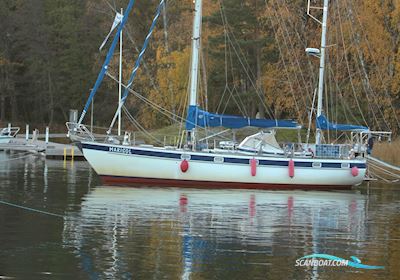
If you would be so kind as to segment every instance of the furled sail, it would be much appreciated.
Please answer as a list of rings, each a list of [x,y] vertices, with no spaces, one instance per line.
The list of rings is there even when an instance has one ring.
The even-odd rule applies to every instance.
[[[189,106],[189,108],[186,123],[186,129],[190,130],[196,127],[220,127],[218,126],[229,128],[242,128],[248,126],[264,128],[288,128],[297,129],[302,127],[295,121],[291,120],[260,119],[255,119],[238,116],[226,115],[210,113],[206,111],[202,110],[197,106]]]
[[[321,114],[317,119],[317,128],[324,130],[352,131],[358,131],[356,130],[362,131],[369,130],[368,127],[356,125],[348,124],[337,124],[329,122],[324,114]]]

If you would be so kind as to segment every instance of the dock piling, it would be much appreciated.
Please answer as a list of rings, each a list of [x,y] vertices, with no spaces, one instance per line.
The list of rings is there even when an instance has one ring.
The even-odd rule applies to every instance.
[[[29,124],[26,124],[26,128],[25,131],[26,129],[25,136],[25,140],[28,141],[29,139]]]
[[[49,142],[49,128],[47,125],[45,133],[45,140],[46,146]]]
[[[50,141],[50,138],[61,138],[66,136],[62,133],[56,133],[50,134],[49,126],[45,128],[45,132],[42,136],[43,140],[39,140],[39,129],[33,129],[30,136],[30,125],[26,123],[25,128],[25,135],[21,135],[21,137],[18,135],[11,141],[8,143],[0,143],[0,150],[13,153],[14,152],[20,152],[31,153],[39,155],[45,155],[46,159],[53,159],[64,160],[65,162],[70,158],[75,161],[76,160],[84,160],[82,152],[73,145],[69,144],[64,144]],[[6,126],[6,131],[8,128]]]

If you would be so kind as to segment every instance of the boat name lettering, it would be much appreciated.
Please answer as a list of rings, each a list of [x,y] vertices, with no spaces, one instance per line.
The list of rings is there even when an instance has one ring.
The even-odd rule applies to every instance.
[[[125,154],[132,154],[130,149],[128,148],[111,147],[110,147],[109,146],[109,151],[112,152],[120,153]]]

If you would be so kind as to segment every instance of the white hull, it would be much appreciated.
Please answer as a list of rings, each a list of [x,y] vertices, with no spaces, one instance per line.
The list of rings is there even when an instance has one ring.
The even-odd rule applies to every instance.
[[[6,144],[10,142],[13,137],[9,136],[0,136],[0,144]]]
[[[93,142],[82,142],[83,154],[90,164],[106,183],[144,183],[214,187],[273,188],[340,188],[348,187],[359,184],[363,181],[366,170],[365,160],[314,159],[304,158],[295,158],[294,177],[289,177],[289,158],[255,156],[258,163],[255,176],[252,176],[249,161],[254,158],[248,155],[232,154],[220,154],[179,150],[169,150],[161,148],[104,144]],[[183,159],[188,159],[189,169],[185,173],[180,168]],[[352,166],[358,166],[358,176],[353,176],[351,170]],[[321,163],[321,167],[312,167],[313,163]],[[216,163],[214,157],[218,159]]]
[[[9,126],[11,127],[1,128],[0,129],[0,144],[6,144],[8,143],[16,136],[20,129],[19,127],[13,127]]]

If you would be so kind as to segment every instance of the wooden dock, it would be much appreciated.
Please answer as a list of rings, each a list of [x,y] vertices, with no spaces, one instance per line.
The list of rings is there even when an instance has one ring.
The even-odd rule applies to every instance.
[[[0,144],[0,151],[5,151],[22,152],[36,154],[43,156],[49,159],[70,160],[85,160],[85,159],[82,153],[76,145],[58,143],[50,141],[50,139],[64,139],[60,142],[68,142],[69,140],[66,133],[50,133],[49,127],[45,127],[45,133],[39,133],[39,129],[29,130],[29,124],[26,124],[25,131],[26,132],[18,134],[8,143],[4,144]],[[92,133],[98,139],[104,139],[106,135]],[[11,123],[9,123],[7,128],[12,129]],[[142,143],[140,140],[135,143]]]
[[[78,148],[77,146],[69,144],[63,144],[52,142],[48,142],[40,140],[36,140],[21,138],[18,137],[13,139],[8,143],[4,144],[0,144],[0,150],[9,151],[21,152],[25,152],[42,155],[49,159],[70,160],[68,159],[80,160],[84,160],[83,154]]]

